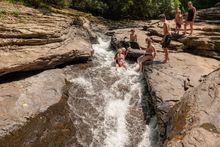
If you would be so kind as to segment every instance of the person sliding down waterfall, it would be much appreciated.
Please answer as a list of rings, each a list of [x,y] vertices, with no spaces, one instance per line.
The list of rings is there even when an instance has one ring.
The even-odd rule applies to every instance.
[[[114,58],[116,61],[116,71],[118,67],[124,67],[126,70],[125,59],[125,54],[126,50],[122,48],[119,48],[117,51],[117,52]]]
[[[137,60],[137,62],[139,65],[139,70],[142,71],[143,71],[143,63],[146,61],[153,61],[156,55],[156,50],[151,39],[148,38],[145,40],[147,44],[147,48],[141,47],[141,49],[146,50],[146,51],[145,55],[140,56]]]

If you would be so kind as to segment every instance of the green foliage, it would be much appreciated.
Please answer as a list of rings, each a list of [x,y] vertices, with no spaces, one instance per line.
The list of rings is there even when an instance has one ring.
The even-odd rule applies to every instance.
[[[219,0],[191,0],[192,1],[194,6],[198,9],[202,9],[211,7],[215,5],[216,3],[220,2]],[[183,7],[186,8],[187,8],[187,3],[189,0],[180,0],[182,4]]]
[[[70,7],[86,12],[92,13],[92,14],[104,16],[105,18],[116,19],[126,18],[139,19],[146,19],[157,18],[159,14],[164,13],[169,17],[174,17],[174,13],[177,8],[180,8],[183,12],[187,11],[187,2],[190,0],[8,0],[6,1],[15,2],[21,2],[27,5],[32,6],[38,8],[45,8],[49,10],[50,6],[61,8]],[[192,1],[194,5],[197,9],[201,9],[211,7],[215,5],[220,0],[192,0]]]
[[[72,4],[72,1],[70,0],[6,0],[6,1],[15,3],[16,2],[20,2],[25,4],[29,6],[32,6],[36,8],[41,8],[41,7],[45,8],[49,8],[51,5],[57,7],[61,8],[68,7]]]
[[[180,0],[174,0],[174,5],[175,9],[176,9],[180,8],[181,4]]]

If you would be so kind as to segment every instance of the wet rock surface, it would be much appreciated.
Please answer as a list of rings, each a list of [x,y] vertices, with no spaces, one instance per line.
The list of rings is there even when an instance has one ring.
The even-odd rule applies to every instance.
[[[220,92],[220,70],[218,69],[212,73],[207,76],[198,86],[191,90],[186,93],[178,104],[173,107],[169,113],[168,111],[169,118],[167,130],[167,135],[168,139],[166,143],[168,147],[174,147],[191,146],[191,145],[203,147],[216,147],[220,146],[220,127],[219,123],[220,119],[219,115],[220,95],[219,90]]]
[[[0,75],[8,74],[8,73],[20,71],[26,71],[44,69],[53,68],[56,66],[72,60],[80,58],[84,59],[88,59],[91,55],[91,48],[90,39],[91,33],[89,33],[88,26],[84,25],[84,21],[79,26],[77,23],[77,18],[70,15],[66,15],[52,12],[44,13],[39,10],[34,9],[17,4],[13,4],[2,2],[0,4],[1,11],[5,11],[5,16],[1,19],[0,24]]]

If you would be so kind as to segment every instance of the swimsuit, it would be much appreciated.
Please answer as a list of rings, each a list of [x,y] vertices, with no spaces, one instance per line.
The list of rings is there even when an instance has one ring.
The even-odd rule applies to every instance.
[[[170,35],[166,35],[164,42],[162,44],[162,48],[168,48],[171,42],[172,36]]]
[[[182,22],[182,17],[178,17],[176,22],[176,26],[179,28],[181,28]]]
[[[187,21],[192,22],[194,17],[194,10],[193,9],[189,9],[188,12],[188,16]]]

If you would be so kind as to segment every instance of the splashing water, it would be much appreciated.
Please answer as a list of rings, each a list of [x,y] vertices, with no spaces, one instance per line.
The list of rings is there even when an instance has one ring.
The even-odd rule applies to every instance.
[[[96,147],[151,147],[152,141],[150,134],[151,128],[146,125],[142,108],[143,89],[144,87],[143,82],[143,78],[135,69],[134,65],[128,65],[128,69],[120,68],[117,72],[114,61],[114,52],[109,50],[108,50],[110,42],[106,40],[106,42],[99,38],[99,44],[94,44],[93,48],[95,52],[94,66],[83,69],[72,67],[68,74],[68,78],[71,83],[71,87],[69,93],[70,98],[68,102],[71,109],[71,115],[73,122],[76,127],[76,135],[74,140],[77,141],[71,146]]]

